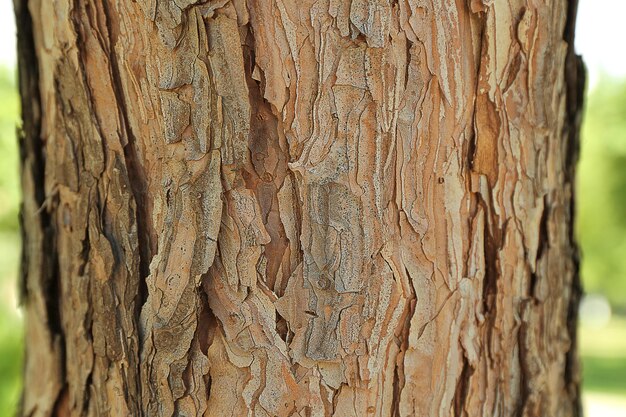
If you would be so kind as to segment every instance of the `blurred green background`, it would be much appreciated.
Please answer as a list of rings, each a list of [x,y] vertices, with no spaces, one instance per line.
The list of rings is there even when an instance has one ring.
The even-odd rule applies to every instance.
[[[582,252],[581,274],[587,295],[581,304],[579,347],[582,355],[584,394],[588,417],[626,417],[626,79],[618,79],[603,75],[597,80],[587,93],[586,108],[581,137],[581,156],[577,173],[577,217],[576,230]]]
[[[584,122],[581,139],[582,143],[581,157],[578,169],[578,212],[577,229],[584,256],[581,273],[584,278],[586,292],[603,294],[608,298],[616,312],[626,314],[626,82],[604,77],[588,95]]]
[[[581,140],[581,157],[578,169],[576,230],[583,255],[581,272],[587,295],[581,307],[579,341],[584,375],[583,396],[587,417],[626,417],[626,79],[602,74],[593,65],[617,68],[626,76],[626,60],[621,43],[626,38],[621,19],[626,9],[626,3],[621,0],[582,0],[576,37],[584,39],[579,48],[590,66],[591,84],[587,91],[586,110]],[[17,281],[20,244],[17,218],[20,198],[16,133],[19,111],[13,66],[0,64],[0,416],[12,416],[19,401],[23,335],[21,313],[17,305]],[[0,55],[14,51],[13,37],[0,39]],[[0,14],[0,27],[6,26],[5,19],[12,19],[9,9]],[[2,9],[11,2],[0,0]],[[593,14],[604,13],[600,18]]]
[[[22,357],[22,316],[17,307],[17,281],[20,246],[18,215],[20,196],[19,188],[18,149],[16,137],[16,130],[19,112],[19,105],[16,90],[14,71],[0,66],[0,416],[9,416],[13,415],[21,390],[20,378]]]

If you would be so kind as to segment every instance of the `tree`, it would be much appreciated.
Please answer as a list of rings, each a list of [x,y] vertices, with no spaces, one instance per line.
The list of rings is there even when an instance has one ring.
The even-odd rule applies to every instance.
[[[572,234],[574,164],[576,160],[583,71],[572,45],[576,2],[376,0],[223,0],[125,1],[15,0],[19,28],[20,82],[23,111],[22,145],[23,298],[27,323],[23,416],[580,416],[575,326],[579,289],[576,246]]]

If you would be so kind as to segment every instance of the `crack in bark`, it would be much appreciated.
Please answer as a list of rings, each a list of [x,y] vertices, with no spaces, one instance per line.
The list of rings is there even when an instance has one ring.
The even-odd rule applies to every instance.
[[[124,127],[123,135],[127,143],[123,145],[125,163],[129,177],[133,179],[130,183],[135,203],[135,220],[137,227],[137,235],[139,250],[139,261],[140,269],[139,290],[135,316],[138,322],[140,310],[147,298],[147,288],[145,280],[150,274],[149,268],[152,257],[156,251],[156,242],[152,242],[153,231],[150,225],[151,215],[147,195],[147,181],[145,172],[137,152],[137,146],[138,142],[134,135],[126,115],[128,110],[124,97],[119,67],[115,46],[117,41],[115,33],[111,25],[111,17],[108,2],[110,0],[104,0],[102,4],[109,36],[110,54],[110,67],[113,83],[113,88],[119,108],[118,113]]]
[[[470,380],[474,371],[470,364],[468,359],[464,356],[463,357],[462,370],[458,380],[453,402],[454,406],[454,417],[468,416],[467,410],[464,408],[467,401],[467,398],[470,392]]]
[[[248,175],[247,186],[253,190],[262,211],[262,217],[264,226],[271,239],[269,243],[264,245],[264,254],[266,262],[265,270],[262,275],[265,279],[267,287],[278,296],[282,295],[287,284],[287,280],[292,273],[288,269],[288,265],[284,265],[283,258],[288,245],[283,223],[280,218],[278,202],[278,193],[284,183],[284,179],[287,174],[286,153],[280,146],[277,128],[278,120],[272,108],[263,95],[263,77],[261,72],[261,80],[255,80],[252,75],[255,67],[255,57],[253,47],[246,47],[244,51],[244,61],[246,65],[246,77],[251,105],[250,134],[248,140],[251,165],[246,171]],[[278,289],[275,285],[277,276],[282,264],[282,274],[285,278]],[[254,45],[253,31],[248,31],[248,45]]]

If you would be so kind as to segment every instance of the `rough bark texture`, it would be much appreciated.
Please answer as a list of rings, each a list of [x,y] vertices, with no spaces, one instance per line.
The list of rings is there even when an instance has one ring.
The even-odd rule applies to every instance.
[[[572,49],[575,1],[501,0],[15,0],[19,27],[21,91],[23,99],[23,298],[27,322],[23,416],[579,416],[578,374],[575,350],[575,321],[579,291],[576,248],[572,235],[573,168],[576,159],[582,68]]]

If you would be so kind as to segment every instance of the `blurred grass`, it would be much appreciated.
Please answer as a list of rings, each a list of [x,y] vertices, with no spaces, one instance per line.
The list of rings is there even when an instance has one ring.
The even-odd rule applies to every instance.
[[[20,396],[23,345],[22,336],[22,317],[16,306],[16,282],[17,276],[16,272],[20,250],[20,245],[18,236],[12,233],[0,233],[0,263],[1,267],[0,294],[0,411],[0,415],[13,416]]]
[[[583,367],[583,378],[585,391],[618,395],[626,398],[626,317],[613,317],[606,326],[596,328],[587,326],[581,326],[580,333],[580,349]]]

